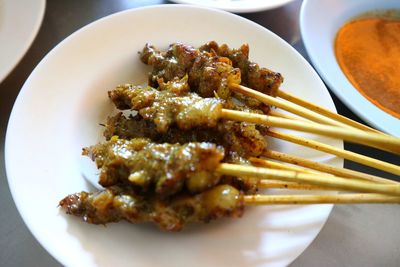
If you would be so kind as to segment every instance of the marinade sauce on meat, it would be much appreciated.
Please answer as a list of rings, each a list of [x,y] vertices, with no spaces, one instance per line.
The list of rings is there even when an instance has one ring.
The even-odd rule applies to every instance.
[[[146,44],[140,54],[140,60],[153,68],[149,74],[148,85],[138,86],[131,84],[120,85],[108,92],[108,97],[118,110],[136,110],[136,115],[125,116],[122,112],[109,116],[103,124],[105,141],[83,149],[83,155],[90,157],[99,169],[99,183],[105,189],[95,192],[82,192],[66,196],[59,204],[66,213],[80,217],[86,222],[94,224],[102,224],[124,220],[132,223],[151,222],[168,231],[180,231],[187,223],[206,222],[223,217],[239,217],[243,214],[244,206],[243,195],[254,194],[258,189],[258,179],[250,177],[234,177],[222,175],[215,171],[221,162],[249,165],[247,158],[260,156],[268,145],[263,135],[269,128],[251,123],[231,121],[221,118],[221,109],[229,109],[261,114],[269,113],[270,107],[256,100],[234,92],[229,89],[230,84],[241,84],[274,96],[283,80],[282,76],[249,60],[249,45],[243,45],[238,49],[232,49],[225,45],[219,45],[213,41],[197,48],[181,43],[172,43],[166,51],[161,51],[151,44]]]

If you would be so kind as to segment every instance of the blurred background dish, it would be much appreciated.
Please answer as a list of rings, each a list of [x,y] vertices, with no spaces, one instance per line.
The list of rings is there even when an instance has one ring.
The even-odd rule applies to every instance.
[[[337,32],[345,23],[366,12],[377,12],[387,10],[398,10],[400,13],[400,1],[394,0],[377,1],[371,0],[356,1],[336,0],[305,0],[302,5],[300,17],[300,27],[303,41],[309,56],[314,66],[328,86],[349,108],[366,122],[379,129],[396,136],[400,136],[400,120],[379,108],[360,93],[346,77],[338,63],[335,54],[335,40]]]
[[[46,4],[45,0],[23,0],[19,1],[11,0],[0,0],[0,84],[4,79],[20,61],[29,48],[37,34],[43,19]]]
[[[294,0],[172,0],[172,2],[183,4],[192,4],[207,7],[220,9],[231,12],[238,13],[245,13],[256,12],[276,8],[281,6]]]

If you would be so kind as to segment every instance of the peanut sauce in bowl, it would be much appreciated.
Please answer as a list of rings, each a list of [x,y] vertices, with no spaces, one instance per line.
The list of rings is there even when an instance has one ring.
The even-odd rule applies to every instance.
[[[388,17],[377,16],[373,17],[369,16],[363,18],[359,18],[346,23],[338,31],[334,45],[336,58],[340,67],[347,78],[356,89],[366,98],[375,105],[387,113],[397,118],[400,118],[400,19],[395,19]]]
[[[397,25],[397,37],[393,36],[388,29],[400,22],[400,0],[384,0],[380,1],[374,0],[351,1],[345,0],[304,0],[300,14],[300,29],[303,42],[311,62],[331,91],[356,115],[366,123],[380,130],[395,136],[400,136],[399,87],[399,79],[392,85],[399,76],[396,72],[400,70],[399,55],[399,39],[398,35],[400,30]],[[346,37],[345,32],[349,37],[339,41],[339,37]],[[359,23],[367,26],[358,27]],[[376,19],[377,23],[372,23]]]

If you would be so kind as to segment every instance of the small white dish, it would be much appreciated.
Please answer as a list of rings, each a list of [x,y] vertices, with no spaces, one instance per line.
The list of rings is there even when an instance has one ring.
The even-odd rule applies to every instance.
[[[359,92],[348,80],[341,70],[336,59],[334,49],[334,42],[337,32],[343,24],[356,16],[369,11],[393,9],[400,9],[400,1],[396,0],[386,0],[382,1],[370,0],[355,1],[341,0],[305,0],[302,5],[300,16],[300,25],[302,38],[312,63],[328,86],[351,110],[368,123],[375,127],[392,135],[400,137],[400,120],[380,109],[364,97]]]
[[[8,74],[9,74],[22,58],[29,48],[38,32],[43,19],[46,2],[45,0],[26,0],[22,1],[8,0],[0,0],[0,84]]]
[[[96,176],[98,172],[91,161],[81,155],[82,147],[94,144],[101,139],[102,129],[100,125],[113,107],[107,96],[107,91],[119,84],[128,83],[141,84],[147,80],[148,69],[139,59],[137,54],[148,41],[165,50],[170,43],[178,41],[198,46],[212,39],[238,48],[244,42],[250,43],[251,59],[282,73],[285,77],[284,88],[290,91],[335,111],[334,105],[326,88],[312,67],[287,43],[261,26],[235,15],[226,12],[191,6],[165,5],[129,10],[103,18],[77,31],[58,45],[39,63],[22,88],[13,108],[7,131],[5,150],[6,167],[9,185],[16,205],[25,223],[45,249],[65,266],[189,266],[193,267],[216,266],[286,266],[300,255],[315,238],[328,218],[333,205],[248,207],[242,219],[228,219],[210,223],[191,226],[179,233],[164,233],[152,225],[132,225],[124,222],[103,226],[86,224],[76,217],[65,215],[56,205],[66,195],[84,190],[90,191],[95,189],[84,179],[83,174]],[[270,148],[317,160],[326,159],[323,153],[310,150],[282,141],[270,140]],[[313,138],[341,148],[342,141],[308,135]],[[331,157],[329,163],[342,167],[343,160]]]
[[[238,13],[246,13],[262,11],[277,8],[286,4],[294,0],[172,0],[172,2],[183,4],[190,4],[197,5],[205,7],[215,8],[231,12]]]

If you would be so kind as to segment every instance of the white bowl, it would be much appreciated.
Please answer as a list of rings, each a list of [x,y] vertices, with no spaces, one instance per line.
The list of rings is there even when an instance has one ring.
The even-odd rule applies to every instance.
[[[29,48],[38,32],[43,18],[46,4],[45,0],[16,1],[14,0],[2,0],[0,3],[0,83],[13,69],[22,58]]]
[[[336,34],[339,29],[345,22],[362,13],[369,11],[391,9],[400,9],[400,1],[396,0],[385,0],[381,1],[371,0],[305,0],[302,5],[300,17],[300,25],[302,38],[312,63],[328,86],[351,110],[368,123],[375,127],[392,135],[400,137],[400,120],[383,111],[376,106],[359,93],[359,91],[350,83],[341,70],[337,62],[334,51],[334,42]]]
[[[148,69],[138,58],[138,53],[147,41],[165,49],[170,43],[179,41],[198,46],[210,40],[228,43],[235,48],[247,41],[251,48],[251,58],[261,64],[280,71],[285,77],[285,87],[297,90],[297,94],[334,110],[334,105],[324,85],[310,65],[287,43],[261,26],[230,13],[202,8],[176,5],[164,5],[131,10],[106,17],[87,26],[73,34],[58,45],[39,63],[22,88],[11,114],[6,137],[6,170],[11,191],[17,207],[28,227],[46,250],[64,265],[76,266],[281,266],[289,264],[311,243],[321,229],[331,211],[332,205],[255,207],[247,209],[244,217],[240,219],[228,219],[206,225],[191,226],[179,233],[165,233],[150,225],[133,225],[126,223],[111,224],[106,227],[86,224],[78,218],[66,215],[57,207],[58,201],[68,194],[94,189],[84,178],[82,174],[97,175],[93,162],[81,156],[81,148],[95,143],[101,139],[101,126],[112,107],[106,92],[117,85],[129,82],[139,84],[146,82]],[[313,151],[288,143],[271,140],[271,147],[317,160],[326,159],[323,153]],[[308,135],[338,147],[342,147],[342,142]],[[332,157],[330,163],[340,167],[344,161]]]

